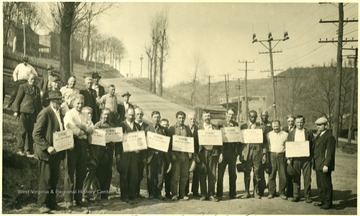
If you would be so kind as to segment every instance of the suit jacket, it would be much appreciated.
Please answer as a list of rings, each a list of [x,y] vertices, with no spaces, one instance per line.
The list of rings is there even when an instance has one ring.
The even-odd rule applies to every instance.
[[[282,131],[284,131],[288,133],[290,132],[288,126],[284,126],[282,129]],[[295,125],[292,129],[293,131],[295,129]]]
[[[105,95],[105,89],[102,85],[98,85],[99,91],[97,96],[101,97],[100,98],[104,95]]]
[[[49,90],[48,88],[49,76],[47,72],[46,74],[44,74],[41,80],[40,85],[40,90],[44,93]],[[52,75],[51,75],[52,77],[54,76]]]
[[[197,125],[193,125],[193,131],[190,125],[189,126],[189,127],[192,133],[192,137],[194,137],[194,153],[196,154],[200,151],[199,146],[198,132],[198,128],[199,129]]]
[[[171,158],[176,160],[175,151],[172,150],[172,136],[175,135],[180,135],[181,133],[181,126],[177,123],[174,125],[169,127],[168,132],[169,137],[170,135],[170,145],[169,150]],[[192,137],[192,133],[190,127],[186,125],[183,125],[185,132],[186,133],[181,136],[190,137]],[[191,152],[190,154],[189,152],[189,158],[193,157],[192,156]]]
[[[322,170],[323,166],[325,165],[330,169],[328,170],[333,171],[335,167],[335,153],[336,141],[334,137],[328,129],[327,131],[325,131],[323,135],[319,137],[319,136],[315,138],[314,159],[314,168],[317,170]]]
[[[28,113],[32,113],[36,115],[40,112],[41,108],[41,103],[40,90],[38,86],[33,85],[34,89],[27,83],[26,83],[19,86],[19,89],[14,102],[14,112]]]
[[[311,158],[313,158],[314,142],[313,135],[312,131],[305,129],[305,140],[308,141],[309,141],[310,157]],[[288,136],[287,141],[293,142],[295,138],[295,133],[297,130],[296,128],[294,129],[288,133]]]
[[[118,114],[120,115],[119,118],[121,122],[125,120],[125,114],[126,112],[124,103],[122,100],[122,102],[118,104],[117,109]],[[134,107],[130,102],[129,104],[129,108],[132,107],[130,108],[134,108]]]
[[[156,151],[158,154],[162,154],[163,155],[165,160],[169,162],[170,162],[170,158],[168,152],[161,152],[157,150],[150,148],[148,148],[145,152],[146,163],[150,163]],[[159,124],[159,128],[156,130],[154,125],[150,124],[152,125],[148,125],[145,130],[146,134],[150,131],[151,132],[166,136],[167,135],[166,130],[166,128],[165,128],[160,125]]]
[[[240,143],[226,143],[228,144],[223,143],[223,146],[220,147],[220,153],[225,153],[225,154],[229,153],[233,153],[238,154],[241,152],[241,145],[238,144]],[[221,120],[223,121],[218,122],[217,126],[220,130],[222,127],[239,127],[239,125],[238,123],[234,121],[230,121],[229,124],[228,124],[226,120]],[[232,126],[231,125],[232,123]]]
[[[99,108],[97,105],[96,100],[97,94],[95,90],[93,89],[87,90],[89,89],[83,89],[81,90],[80,91],[80,95],[81,93],[84,97],[84,107],[87,106],[91,107],[93,110],[92,122],[98,122],[100,117],[100,113]]]
[[[52,106],[48,106],[40,112],[37,118],[37,120],[34,127],[33,133],[33,137],[35,144],[35,149],[34,147],[35,156],[37,156],[40,160],[44,160],[46,161],[51,160],[51,159],[60,155],[63,155],[63,152],[59,152],[53,155],[50,155],[47,150],[50,146],[53,146],[53,133],[57,131],[60,131],[60,126],[58,122],[57,118],[54,112],[51,107]],[[61,119],[62,121],[62,115],[61,117],[60,115]],[[64,126],[63,122],[62,123]]]
[[[127,122],[125,121],[127,120],[123,121],[122,121],[119,126],[122,127],[123,131],[123,134],[127,134],[127,133],[139,131],[141,130],[140,125],[135,122],[134,121],[134,126],[132,130],[131,128]],[[124,152],[123,149],[122,141],[121,143],[116,145],[115,148],[115,154],[120,154]]]
[[[262,129],[263,131],[263,142],[255,145],[259,145],[262,149],[262,153],[266,153],[267,152],[266,139],[265,133],[267,133],[268,129],[265,128],[260,125],[260,123],[256,122],[256,129]],[[248,143],[243,143],[242,148],[241,154],[244,160],[246,161],[248,158],[250,150],[250,144]],[[245,123],[241,125],[240,129],[242,130],[249,129],[249,124],[247,123]]]
[[[218,156],[220,153],[221,146],[213,146],[212,155],[214,156]],[[198,130],[204,130],[204,128],[203,123],[199,125]],[[216,125],[212,124],[210,125],[212,125],[212,129],[214,130],[218,130],[218,127]],[[199,153],[204,147],[199,145]],[[197,135],[198,137],[198,134]]]

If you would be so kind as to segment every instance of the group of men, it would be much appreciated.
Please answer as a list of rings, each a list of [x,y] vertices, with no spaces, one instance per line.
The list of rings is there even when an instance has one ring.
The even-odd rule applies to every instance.
[[[39,191],[38,202],[41,213],[46,213],[58,208],[56,201],[56,186],[59,179],[60,161],[64,160],[64,190],[58,193],[64,193],[66,208],[74,206],[86,206],[99,199],[108,199],[109,191],[112,175],[112,166],[114,157],[117,170],[120,175],[120,184],[121,200],[131,203],[136,199],[144,197],[140,194],[140,187],[145,169],[149,199],[189,200],[189,195],[199,196],[201,200],[219,201],[223,199],[223,179],[227,166],[229,178],[229,198],[260,198],[264,196],[264,189],[268,187],[268,198],[273,198],[278,195],[276,191],[276,175],[279,174],[279,195],[283,200],[292,197],[291,201],[296,202],[300,201],[300,178],[302,172],[304,179],[304,194],[306,203],[311,203],[311,168],[315,169],[321,201],[314,204],[328,210],[332,205],[332,190],[331,173],[334,169],[335,140],[327,128],[327,119],[322,117],[316,121],[318,131],[316,139],[312,132],[304,128],[305,118],[301,116],[287,116],[288,126],[281,129],[280,120],[269,121],[267,112],[261,112],[261,123],[257,122],[257,112],[253,110],[249,112],[249,121],[239,126],[235,120],[235,112],[231,109],[227,110],[225,119],[216,125],[211,122],[211,114],[207,112],[202,113],[202,122],[198,124],[193,114],[188,115],[191,124],[185,125],[186,115],[182,110],[176,113],[176,123],[170,126],[168,119],[162,119],[159,111],[152,111],[150,124],[143,121],[143,110],[129,103],[130,92],[122,93],[123,101],[118,101],[114,85],[109,85],[107,95],[103,86],[98,84],[101,76],[97,73],[85,78],[85,88],[81,90],[75,89],[76,77],[70,77],[67,85],[61,88],[59,81],[51,72],[51,66],[47,79],[43,78],[44,88],[40,89],[35,85],[36,73],[26,71],[27,82],[19,85],[14,104],[14,115],[19,118],[20,131],[19,142],[19,154],[30,156],[35,152],[35,157],[39,159]],[[108,142],[105,146],[91,145],[91,135],[95,129],[115,128],[120,126],[125,134],[140,131],[150,132],[170,137],[169,150],[165,152],[150,148],[138,151],[124,151],[123,142]],[[262,129],[262,143],[225,142],[220,145],[205,145],[199,142],[198,130],[218,130],[229,127],[238,127],[242,130]],[[53,134],[66,129],[72,131],[74,136],[74,148],[57,152],[53,145]],[[308,141],[309,157],[285,157],[285,142],[300,142]],[[190,153],[174,150],[172,144],[174,135],[194,138],[194,152]],[[244,174],[245,195],[237,196],[236,191],[237,167],[241,167]],[[253,193],[250,193],[251,172],[253,172]],[[165,183],[165,198],[161,193]],[[268,186],[265,181],[265,172],[268,176]],[[41,103],[42,98],[49,103]],[[33,149],[33,139],[36,145]]]

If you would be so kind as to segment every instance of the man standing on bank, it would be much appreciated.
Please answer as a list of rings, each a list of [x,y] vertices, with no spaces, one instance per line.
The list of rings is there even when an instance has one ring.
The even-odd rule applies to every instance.
[[[14,106],[14,116],[19,119],[19,134],[18,139],[19,151],[16,153],[22,156],[26,154],[27,156],[32,157],[33,155],[33,139],[32,134],[37,115],[41,110],[41,105],[40,90],[35,84],[37,76],[34,74],[30,74],[27,83],[20,85],[19,90],[15,99]]]
[[[309,141],[309,147],[310,155],[309,157],[305,157],[287,158],[287,164],[293,166],[295,171],[294,175],[292,176],[293,188],[293,195],[292,202],[298,202],[300,199],[300,194],[301,172],[303,173],[304,183],[304,194],[306,203],[312,203],[311,194],[311,171],[313,152],[313,135],[311,131],[304,128],[305,120],[304,116],[298,114],[295,118],[295,122],[296,128],[289,133],[288,136],[287,141],[293,142],[302,141]]]
[[[236,160],[240,149],[240,145],[238,142],[232,143],[225,143],[225,141],[220,149],[219,160],[218,170],[217,193],[217,199],[221,201],[223,194],[223,180],[226,168],[228,165],[229,183],[229,195],[230,199],[236,199],[236,181],[237,177],[236,172]],[[218,123],[218,128],[227,127],[239,127],[238,123],[234,121],[235,115],[235,111],[232,109],[227,109],[226,119]]]
[[[119,103],[117,108],[118,110],[118,112],[117,112],[120,116],[119,122],[120,121],[121,122],[125,120],[125,114],[126,114],[128,109],[131,108],[135,109],[134,108],[133,104],[129,103],[129,101],[131,94],[127,91],[120,95],[123,97],[123,101],[120,103]]]
[[[62,97],[60,91],[53,91],[49,93],[50,105],[41,111],[39,114],[34,128],[33,135],[35,143],[35,155],[39,160],[39,187],[38,202],[40,213],[47,213],[58,208],[56,201],[56,186],[58,182],[60,174],[60,163],[63,156],[63,152],[56,152],[53,146],[53,133],[59,131],[64,130],[62,119],[59,109],[62,102]],[[48,191],[48,193],[44,193],[44,191]]]
[[[219,157],[219,152],[220,146],[215,146],[199,145],[200,150],[199,154],[200,163],[206,168],[204,169],[199,169],[201,194],[202,196],[200,199],[201,201],[208,200],[217,202],[219,200],[213,196],[215,196],[216,171],[218,165]],[[203,124],[200,125],[198,129],[201,130],[218,130],[217,126],[211,123],[211,116],[210,112],[204,111],[202,114]]]
[[[318,131],[318,135],[315,140],[314,159],[314,168],[316,172],[316,176],[317,184],[319,191],[319,196],[320,202],[313,203],[316,206],[320,206],[321,209],[330,209],[332,206],[333,190],[332,179],[331,174],[335,167],[335,153],[336,141],[334,137],[328,129],[328,122],[325,117],[321,117],[315,121]]]

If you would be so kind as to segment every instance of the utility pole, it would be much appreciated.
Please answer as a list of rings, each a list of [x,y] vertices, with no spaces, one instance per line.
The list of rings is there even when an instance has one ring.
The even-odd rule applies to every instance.
[[[23,22],[22,20],[23,28],[23,53],[25,57],[26,55],[26,30],[25,15],[25,10],[23,10]]]
[[[349,129],[348,134],[348,142],[350,143],[352,139],[353,124],[354,116],[354,105],[356,98],[356,93],[357,75],[357,70],[358,52],[358,48],[352,49],[354,48],[344,48],[344,50],[355,50],[355,56],[351,56],[347,57],[350,58],[354,59],[354,72],[353,79],[351,96],[350,111]]]
[[[280,41],[285,41],[289,39],[288,32],[284,32],[284,35],[282,39],[275,39],[272,37],[272,33],[270,32],[268,35],[268,39],[263,40],[259,40],[256,38],[256,34],[253,34],[253,39],[252,43],[259,42],[269,51],[267,52],[259,52],[259,54],[269,54],[270,56],[270,69],[272,81],[273,91],[273,99],[274,115],[273,119],[277,119],[276,106],[276,98],[275,81],[274,77],[273,60],[273,53],[280,53],[283,51],[274,51],[273,49],[278,45]],[[272,45],[272,41],[277,42],[273,47]],[[268,46],[267,46],[262,42],[268,42]]]
[[[228,86],[227,81],[228,83],[227,76],[225,73],[225,87],[226,101],[226,108],[228,111],[229,107],[229,103],[228,105],[229,101],[228,90]]]
[[[238,118],[238,123],[240,123],[241,106],[241,86],[240,77],[238,80],[238,110],[237,114]],[[245,117],[247,115],[246,113]]]
[[[141,64],[140,77],[141,79],[142,75],[142,70],[143,60],[144,58],[142,54],[140,58]]]
[[[208,79],[208,105],[210,105],[210,96],[211,84],[210,80],[211,76],[209,74]]]
[[[346,40],[348,39],[343,40],[343,33],[344,21],[345,23],[352,22],[357,22],[357,20],[344,20],[344,14],[343,3],[339,3],[338,6],[339,15],[339,19],[337,20],[331,20],[325,21],[321,20],[318,22],[323,23],[338,23],[338,40],[328,40],[322,41],[320,38],[319,43],[332,43],[337,42],[337,64],[336,83],[335,100],[334,115],[333,128],[332,132],[337,142],[337,147],[338,145],[338,140],[340,128],[339,121],[340,123],[340,114],[341,94],[342,72],[342,55],[343,43],[350,42],[356,42],[358,41],[353,39],[349,40]]]
[[[249,107],[248,98],[247,81],[247,72],[250,71],[255,71],[252,69],[248,70],[248,69],[247,65],[251,63],[253,63],[256,61],[246,61],[248,60],[242,61],[238,60],[238,63],[245,63],[245,70],[241,70],[240,68],[240,71],[245,71],[245,122],[249,121],[248,120]]]

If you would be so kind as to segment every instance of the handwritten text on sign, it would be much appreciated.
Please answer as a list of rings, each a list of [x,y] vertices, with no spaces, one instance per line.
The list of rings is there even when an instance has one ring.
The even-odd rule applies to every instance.
[[[123,148],[124,152],[130,152],[142,150],[147,149],[147,145],[144,131],[139,131],[137,132],[132,132],[124,135],[123,138]]]
[[[62,130],[64,131],[54,132],[53,137],[53,146],[57,152],[58,152],[69,149],[74,148],[74,144],[73,133],[71,130]]]
[[[222,129],[221,127],[222,134],[222,138],[224,143],[229,143],[240,142],[240,128],[238,127],[223,127]]]
[[[106,131],[101,129],[95,129],[93,134],[91,134],[90,139],[90,143],[94,145],[106,146]]]
[[[223,141],[222,140],[222,132],[219,130],[198,130],[199,144],[200,145],[212,145],[221,146]]]
[[[122,142],[123,140],[123,132],[122,127],[118,127],[114,128],[107,128],[106,131],[106,140],[107,144],[109,142]]]
[[[154,149],[164,152],[168,152],[170,140],[170,137],[169,137],[151,132],[148,132],[147,135],[147,141],[148,147]]]
[[[285,150],[286,148],[285,155],[287,157],[309,157],[310,155],[310,149],[309,141],[302,141],[300,142],[286,142],[285,145]]]
[[[194,138],[192,137],[188,137],[173,135],[172,140],[173,143],[171,144],[173,145],[172,148],[173,151],[178,151],[183,152],[194,153]]]
[[[261,144],[263,143],[263,134],[262,129],[243,129],[245,130],[241,130],[241,142],[244,143]]]

